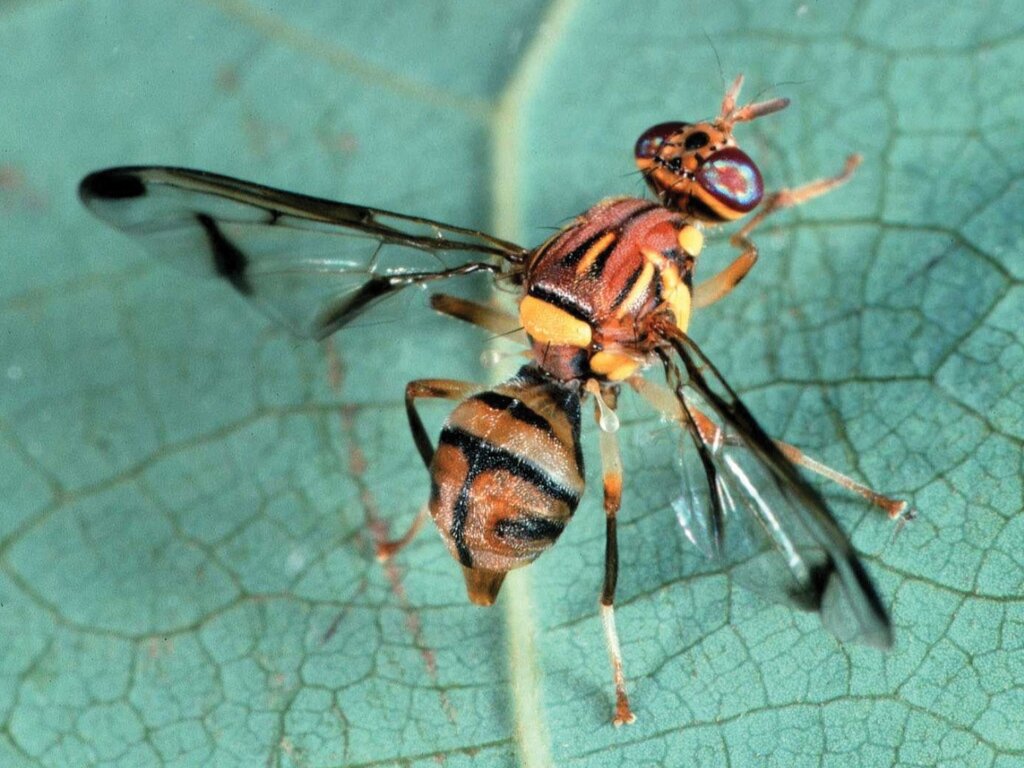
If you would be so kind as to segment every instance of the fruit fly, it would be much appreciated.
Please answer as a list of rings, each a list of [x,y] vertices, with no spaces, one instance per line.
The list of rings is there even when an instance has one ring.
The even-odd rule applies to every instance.
[[[220,277],[274,319],[301,336],[322,340],[377,303],[407,287],[482,272],[513,285],[519,294],[517,316],[443,293],[431,297],[434,309],[496,333],[522,336],[528,346],[528,361],[514,377],[492,388],[446,379],[424,379],[407,384],[405,402],[412,436],[430,475],[429,500],[403,537],[380,547],[380,556],[389,557],[411,539],[429,513],[462,571],[471,602],[491,606],[508,571],[528,564],[554,543],[572,517],[585,488],[581,436],[582,407],[591,397],[596,405],[606,521],[605,567],[600,609],[615,685],[614,724],[633,722],[613,610],[618,569],[616,522],[624,489],[615,410],[623,388],[633,391],[678,432],[685,449],[670,458],[680,479],[674,503],[687,536],[708,555],[736,568],[766,558],[773,569],[769,593],[795,606],[820,612],[824,624],[841,638],[886,647],[892,642],[889,618],[868,575],[816,489],[799,474],[796,464],[828,477],[898,517],[906,504],[884,497],[769,436],[687,333],[691,313],[726,296],[752,268],[758,252],[749,235],[769,215],[827,192],[846,181],[859,161],[852,156],[841,174],[765,196],[760,170],[733,138],[734,126],[784,109],[784,98],[737,106],[742,76],[728,89],[717,117],[693,123],[670,122],[646,130],[635,144],[635,161],[655,199],[617,198],[601,201],[536,248],[527,249],[487,234],[420,218],[286,192],[202,171],[162,167],[126,167],[97,171],[81,181],[80,196],[89,209],[166,260]],[[695,285],[694,274],[706,228],[740,219],[759,210],[730,240],[741,254],[719,274]],[[457,401],[434,446],[417,410],[417,402],[431,397]],[[663,383],[644,377],[648,369],[662,370]]]

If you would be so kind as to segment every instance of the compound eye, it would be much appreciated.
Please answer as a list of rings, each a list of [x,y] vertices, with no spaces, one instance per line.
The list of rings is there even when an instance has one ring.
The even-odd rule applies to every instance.
[[[764,192],[761,174],[751,158],[736,147],[728,147],[713,154],[697,171],[696,179],[708,202],[723,218],[734,218],[747,213],[757,206],[761,200]]]
[[[640,160],[649,160],[657,156],[664,144],[673,136],[690,124],[683,122],[667,122],[648,128],[640,137],[635,144],[635,159]]]

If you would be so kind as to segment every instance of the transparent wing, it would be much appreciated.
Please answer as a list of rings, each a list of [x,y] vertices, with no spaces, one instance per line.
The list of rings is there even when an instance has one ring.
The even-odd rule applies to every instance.
[[[842,640],[862,642],[884,648],[892,643],[889,618],[867,573],[818,492],[803,479],[696,345],[678,331],[665,333],[676,355],[663,357],[670,391],[644,393],[683,428],[676,431],[677,447],[660,461],[672,461],[676,483],[674,488],[663,491],[675,511],[686,536],[707,558],[727,567],[737,581],[770,599],[820,613],[824,626]]]
[[[81,181],[79,193],[84,204],[101,219],[138,240],[155,255],[185,270],[221,277],[270,316],[301,336],[325,338],[375,302],[409,285],[474,272],[515,270],[527,255],[525,249],[485,234],[424,219],[291,193],[203,171],[160,167],[123,167],[94,172]]]

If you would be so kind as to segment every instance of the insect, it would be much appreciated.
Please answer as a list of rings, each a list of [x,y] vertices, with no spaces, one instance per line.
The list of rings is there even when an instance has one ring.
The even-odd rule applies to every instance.
[[[527,249],[481,232],[419,218],[291,193],[201,171],[160,167],[128,167],[97,171],[81,181],[80,196],[89,209],[166,260],[218,276],[270,316],[301,336],[324,339],[379,301],[407,287],[485,271],[516,288],[519,297],[517,316],[443,293],[431,297],[434,309],[499,334],[520,334],[529,346],[529,361],[515,376],[492,389],[449,379],[424,379],[408,383],[404,400],[414,441],[430,474],[430,498],[404,536],[381,547],[381,557],[391,556],[412,538],[429,513],[463,573],[471,602],[494,604],[506,573],[531,562],[554,543],[570,520],[584,491],[581,427],[583,405],[593,398],[599,423],[606,530],[605,574],[599,605],[616,690],[614,724],[633,722],[614,615],[618,560],[616,525],[624,486],[615,410],[623,389],[632,390],[651,406],[688,446],[670,457],[681,479],[673,501],[687,536],[709,556],[739,568],[763,563],[771,576],[760,586],[793,606],[820,612],[824,624],[841,638],[886,647],[892,642],[888,615],[861,563],[819,494],[798,472],[796,464],[828,477],[899,518],[907,508],[769,437],[687,332],[691,311],[722,299],[742,280],[758,258],[751,232],[773,212],[805,202],[844,183],[859,162],[852,156],[841,174],[765,196],[760,170],[733,138],[734,126],[782,110],[789,101],[778,99],[737,106],[742,76],[728,88],[718,116],[694,123],[668,122],[644,131],[635,146],[635,161],[656,200],[618,197],[598,203],[536,248]],[[693,283],[705,228],[740,219],[759,210],[730,240],[741,252],[729,266],[703,283]],[[417,410],[417,402],[434,397],[456,401],[435,447]],[[664,373],[663,384],[642,375],[653,368]]]

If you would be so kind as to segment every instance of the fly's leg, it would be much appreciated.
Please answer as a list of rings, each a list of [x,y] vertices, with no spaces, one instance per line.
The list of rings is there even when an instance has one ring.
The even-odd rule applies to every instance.
[[[630,707],[625,681],[621,650],[615,621],[614,602],[618,571],[617,516],[621,504],[622,484],[622,470],[617,438],[614,433],[601,431],[600,442],[603,470],[604,503],[606,518],[605,574],[600,602],[600,611],[609,657],[612,667],[616,701],[613,722],[615,726],[633,723],[636,718]]]
[[[757,246],[748,240],[741,254],[725,268],[710,278],[694,286],[692,306],[699,309],[713,304],[728,294],[740,283],[756,262],[758,257]]]
[[[410,382],[406,387],[405,400],[407,416],[414,441],[425,465],[429,471],[434,453],[434,448],[415,405],[417,399],[435,398],[453,400],[461,400],[481,390],[478,385],[462,381],[443,379],[423,379]],[[424,504],[405,533],[399,538],[378,543],[377,548],[377,559],[383,562],[390,558],[410,542],[420,530],[429,513],[429,508]]]
[[[376,557],[379,562],[385,562],[411,542],[421,529],[429,514],[429,507],[425,504],[421,506],[416,516],[403,535],[396,539],[378,541],[376,548]]]
[[[605,573],[600,601],[600,612],[613,674],[616,702],[613,723],[616,727],[635,722],[635,716],[630,707],[626,690],[621,651],[614,617],[614,603],[618,572],[617,515],[621,505],[622,489],[622,467],[618,441],[614,430],[602,427],[600,431],[600,445],[603,473],[604,506],[606,517]],[[594,394],[599,403],[596,415],[602,425],[609,423],[605,409],[615,410],[616,394],[614,390],[601,391],[596,382],[590,381],[586,389]]]
[[[814,180],[795,188],[777,190],[766,197],[757,214],[730,238],[731,243],[738,248],[757,250],[749,240],[750,234],[769,216],[778,211],[803,204],[835,189],[848,181],[862,161],[862,156],[855,154],[847,157],[844,167],[840,173],[833,176]]]
[[[908,503],[904,500],[886,496],[809,456],[794,446],[779,440],[772,440],[789,461],[829,480],[846,489],[863,497],[874,506],[884,511],[891,520],[906,520],[914,518],[914,511],[908,509]],[[678,401],[669,389],[635,375],[628,383],[664,417],[673,421],[687,429],[695,428],[701,441],[709,446],[719,438],[717,425],[706,415],[691,403],[689,404],[690,418],[683,413]],[[724,440],[729,441],[729,436],[725,436]]]
[[[436,398],[459,401],[481,390],[480,386],[461,381],[442,379],[424,379],[411,382],[406,387],[405,402],[407,415],[413,439],[424,463],[429,472],[434,453],[434,449],[414,402],[419,399]],[[522,330],[517,318],[512,315],[476,302],[445,294],[431,295],[431,306],[439,312],[483,328],[501,336],[513,335]],[[424,505],[404,534],[400,538],[379,543],[377,547],[377,558],[381,561],[387,560],[410,542],[418,533],[429,514],[429,508]]]
[[[715,303],[729,293],[742,280],[757,261],[758,249],[750,238],[751,233],[769,216],[775,212],[802,204],[829,192],[848,181],[863,159],[858,155],[851,155],[847,159],[843,170],[835,176],[815,180],[795,188],[779,190],[768,195],[755,216],[730,237],[730,243],[741,251],[740,255],[722,271],[696,286],[693,293],[693,306],[698,309]]]
[[[521,324],[516,316],[498,309],[483,304],[446,294],[433,294],[430,300],[432,308],[442,313],[492,332],[497,336],[510,337],[522,336],[522,342],[527,342]]]
[[[405,403],[408,420],[415,444],[428,470],[433,459],[434,449],[415,404],[417,399],[443,399],[460,401],[482,390],[479,385],[468,382],[446,379],[423,379],[410,382],[406,386]]]
[[[886,496],[805,454],[795,446],[778,440],[773,440],[785,457],[793,463],[819,475],[864,498],[873,505],[885,511],[891,520],[911,520],[915,515],[914,511],[909,509],[907,501]]]
[[[433,294],[431,298],[431,307],[442,313],[492,332],[495,338],[507,338],[527,348],[531,345],[517,317],[511,314],[487,305],[446,294]],[[481,356],[481,364],[486,368],[493,367],[506,358],[524,354],[523,350],[516,352],[506,352],[491,348],[485,351]]]

